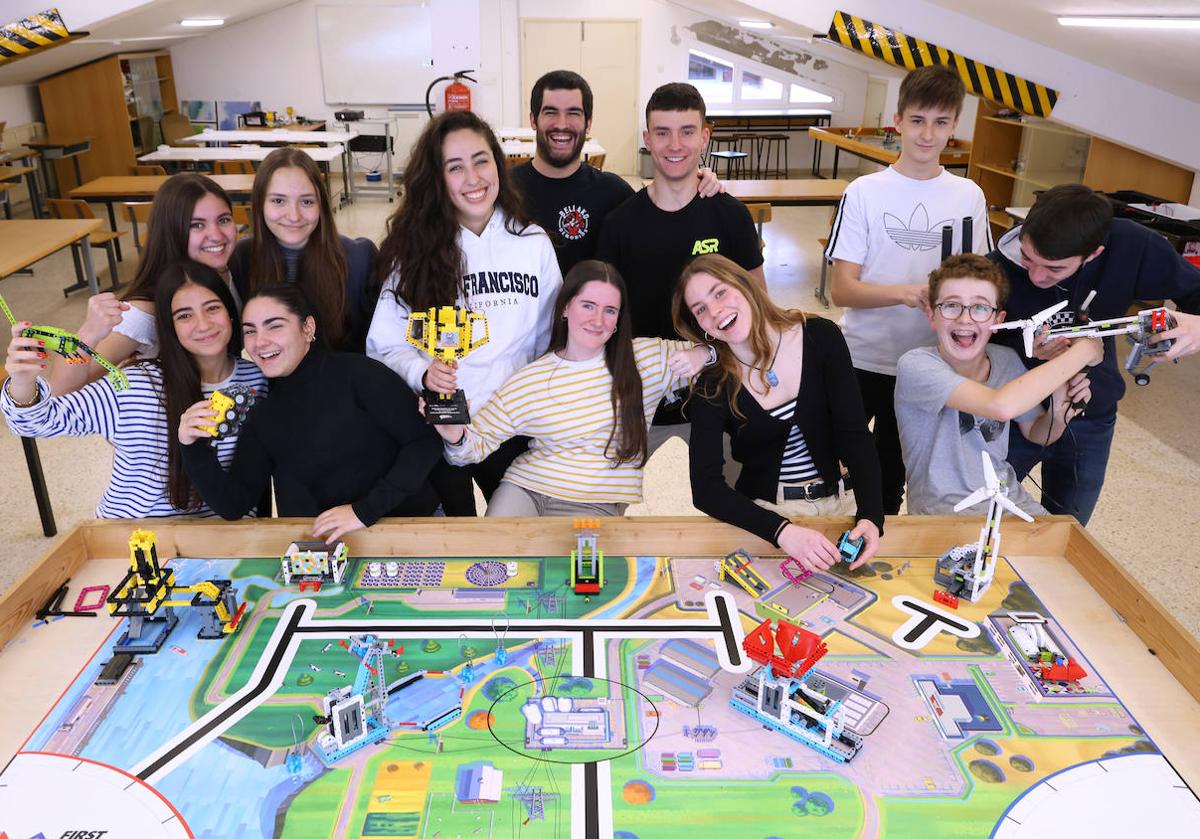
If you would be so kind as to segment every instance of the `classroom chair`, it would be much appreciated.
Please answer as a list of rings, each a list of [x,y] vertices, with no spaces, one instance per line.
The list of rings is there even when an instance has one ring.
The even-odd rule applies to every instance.
[[[601,154],[595,154],[587,156],[587,162],[594,168],[599,171],[603,171],[606,158],[606,153]]]
[[[218,175],[235,175],[240,174],[251,175],[255,174],[254,163],[248,160],[220,160],[214,162],[213,174]]]
[[[130,166],[130,175],[139,176],[165,176],[167,173],[163,166],[155,164],[136,164]]]
[[[508,155],[506,158],[506,164],[508,169],[512,169],[514,167],[530,161],[532,160],[532,155]]]
[[[121,204],[124,219],[129,222],[136,251],[140,256],[142,249],[139,232],[139,225],[148,224],[152,202],[125,202]]]
[[[252,225],[250,213],[250,206],[246,204],[236,204],[232,206],[232,216],[237,232],[237,239],[247,238],[252,235]]]
[[[0,203],[3,203],[4,211],[4,215],[6,219],[12,219],[12,201],[9,194],[11,190],[17,188],[17,184],[6,182],[0,182]]]
[[[105,248],[109,267],[111,283],[110,290],[116,290],[120,285],[115,247],[115,243],[125,231],[114,232],[101,229],[90,234],[89,243],[92,248]],[[48,198],[47,205],[51,217],[61,219],[94,219],[95,215],[87,202],[79,199]],[[81,257],[78,249],[80,242],[72,243],[72,255],[76,265],[77,275],[82,275]],[[66,297],[71,289],[64,289],[64,295]]]
[[[183,143],[183,138],[199,133],[185,115],[178,113],[164,114],[160,121],[160,128],[163,143],[170,146],[188,146],[192,144]]]

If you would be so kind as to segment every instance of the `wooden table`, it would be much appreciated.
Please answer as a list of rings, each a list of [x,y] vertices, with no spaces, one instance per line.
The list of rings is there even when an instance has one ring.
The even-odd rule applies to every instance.
[[[231,731],[236,720],[272,702],[308,702],[308,694],[294,687],[332,678],[331,668],[345,667],[347,684],[357,662],[338,644],[352,633],[370,632],[401,646],[417,647],[433,638],[447,647],[469,632],[468,640],[484,639],[474,663],[479,679],[491,678],[490,643],[499,633],[493,630],[495,608],[513,613],[508,638],[569,639],[569,652],[559,651],[563,678],[610,679],[644,688],[655,684],[647,670],[658,654],[635,666],[634,652],[660,649],[646,640],[691,633],[726,658],[704,680],[712,694],[703,704],[705,723],[721,719],[716,747],[723,747],[726,763],[739,761],[738,750],[749,750],[745,763],[762,770],[772,754],[797,760],[784,782],[847,787],[837,806],[863,810],[863,818],[878,825],[879,805],[928,794],[937,812],[927,817],[942,820],[955,797],[941,788],[926,794],[919,766],[947,768],[966,793],[977,789],[1011,798],[1028,789],[1045,799],[1060,790],[1046,764],[1053,757],[1076,773],[1065,781],[1107,783],[1103,766],[1092,765],[1107,750],[1132,742],[1138,735],[1123,724],[1132,719],[1162,751],[1167,763],[1156,754],[1130,756],[1141,762],[1148,755],[1162,774],[1149,780],[1149,787],[1136,787],[1140,803],[1144,794],[1181,795],[1181,805],[1195,811],[1184,783],[1200,789],[1200,645],[1070,517],[1048,517],[1029,523],[1004,521],[1004,556],[1021,577],[976,605],[965,602],[956,611],[942,611],[931,598],[930,560],[949,547],[979,538],[980,516],[892,517],[877,558],[891,568],[863,579],[840,571],[817,578],[814,591],[826,593],[803,612],[810,628],[826,637],[831,653],[817,667],[825,672],[858,666],[865,689],[888,704],[885,715],[865,738],[864,753],[857,759],[895,777],[870,780],[871,789],[851,784],[869,766],[820,760],[782,735],[764,730],[740,716],[728,717],[728,693],[739,677],[733,671],[748,661],[740,650],[739,638],[770,614],[768,597],[754,601],[730,584],[717,582],[713,563],[736,546],[745,546],[772,588],[771,599],[789,588],[775,570],[779,550],[745,533],[705,518],[602,518],[598,537],[608,566],[620,567],[623,591],[617,597],[630,597],[629,604],[588,613],[568,588],[557,597],[583,609],[582,617],[521,615],[519,600],[510,607],[479,607],[479,616],[452,621],[421,615],[429,607],[391,606],[385,603],[410,596],[396,592],[378,598],[375,614],[337,599],[316,610],[322,600],[338,597],[338,590],[298,596],[294,587],[280,592],[278,559],[238,571],[244,585],[256,591],[238,634],[223,641],[195,642],[196,618],[182,624],[145,666],[180,671],[185,683],[162,684],[158,698],[164,705],[198,686],[198,674],[214,654],[205,645],[236,644],[226,662],[240,667],[243,656],[254,676],[229,674],[204,683],[217,685],[203,703],[197,699],[176,725],[160,726],[167,736],[136,744],[136,751],[118,759],[128,773],[110,794],[138,785],[133,777],[152,785],[185,767],[224,732],[244,740],[250,735]],[[82,586],[115,585],[129,567],[129,535],[136,526],[156,532],[159,560],[172,560],[175,556],[207,559],[202,578],[233,576],[231,559],[279,556],[292,541],[306,533],[312,521],[295,519],[235,522],[158,519],[144,522],[95,520],[80,524],[60,539],[20,582],[0,598],[0,644],[17,639],[0,650],[0,704],[5,708],[5,725],[0,727],[0,766],[21,748],[26,736],[62,697],[66,703],[57,710],[62,737],[75,737],[74,728],[106,725],[91,721],[84,714],[103,716],[153,701],[155,688],[144,683],[151,673],[136,672],[128,683],[117,684],[113,698],[107,692],[63,696],[79,672],[99,650],[105,660],[114,624],[105,614],[88,620],[70,617],[36,629],[29,627],[35,613],[70,578],[70,589],[63,604],[69,610]],[[531,560],[536,586],[556,556],[556,580],[577,540],[570,519],[389,519],[346,539],[350,557],[346,588],[357,586],[364,558],[519,558],[523,567]],[[1048,696],[1040,703],[1021,697],[1013,663],[999,653],[956,647],[949,635],[902,649],[896,640],[921,617],[911,608],[937,610],[948,619],[960,618],[966,630],[985,625],[992,631],[991,615],[1050,615],[1061,629],[1047,624],[1048,630],[1066,635],[1125,706],[1110,697],[1083,697],[1085,704]],[[694,708],[647,696],[658,738],[630,770],[614,758],[578,767],[567,773],[569,818],[557,804],[547,803],[562,818],[563,836],[610,836],[613,807],[621,806],[622,778],[658,766],[657,752],[693,748],[678,725]],[[505,754],[494,733],[461,721],[447,734],[446,758],[438,747],[419,753],[426,734],[406,735],[404,742],[370,747],[361,760],[433,761],[447,771],[444,763],[463,759],[452,754],[455,746],[474,760]],[[958,697],[955,684],[977,703],[970,710],[982,723],[996,718],[1005,728],[992,734],[975,726],[948,744],[938,735],[942,704],[928,702],[915,674],[928,674],[925,681],[941,685],[947,702]],[[1009,782],[981,786],[967,763],[982,755],[1001,755],[995,759]],[[1131,814],[1146,821],[1146,836],[1183,836],[1190,829],[1163,829],[1162,818],[1152,807]],[[455,601],[452,591],[467,584],[430,583],[424,594],[438,610]],[[846,527],[849,518],[806,518],[803,523],[834,539]],[[644,703],[627,691],[617,693],[618,710],[630,720]],[[281,748],[264,746],[245,758],[276,767]],[[693,776],[651,772],[664,786],[686,785]],[[634,586],[633,566],[626,557],[658,557],[648,570],[636,569],[640,588]],[[742,792],[738,780],[730,780],[722,795],[745,795],[747,802],[760,800],[753,789]],[[184,795],[192,786],[176,779],[162,790],[167,795]],[[696,795],[711,795],[713,773],[702,773]],[[61,760],[61,772],[97,769],[80,761]],[[697,822],[695,835],[718,835],[720,824]],[[781,818],[791,817],[786,785],[779,787]],[[1057,740],[1071,736],[1071,727],[1087,726],[1071,745],[1058,749]],[[317,735],[306,717],[297,736],[309,740]],[[875,595],[863,606],[850,607],[864,588]],[[986,825],[945,835],[987,835]],[[59,799],[64,809],[85,806],[64,793]],[[373,778],[373,765],[364,768],[357,756],[352,769]],[[658,618],[660,630],[655,636],[640,621]],[[262,784],[288,779],[281,771],[262,778]],[[113,830],[115,824],[89,821],[87,827]],[[480,704],[463,702],[463,720]],[[425,808],[420,796],[407,809],[420,813]],[[684,612],[677,606],[685,597],[697,599]],[[62,835],[63,826],[46,827],[47,835]],[[772,828],[754,834],[796,835]],[[913,743],[911,756],[893,751]],[[465,685],[468,695],[481,689],[478,683]],[[967,656],[973,662],[968,672],[959,659]],[[187,819],[187,809],[173,812],[176,819]],[[1115,808],[1133,806],[1128,801],[1113,801]],[[1023,766],[1009,755],[1027,755]],[[272,604],[264,592],[282,595]],[[487,812],[498,816],[508,803]],[[736,730],[728,730],[734,720],[744,723]],[[203,801],[203,788],[190,798]],[[261,822],[263,814],[255,810],[251,818]],[[411,770],[395,763],[394,773]],[[948,626],[940,616],[931,625]],[[461,662],[452,661],[454,679]],[[896,570],[911,560],[911,570]],[[1094,814],[1079,812],[1082,822]],[[1029,590],[1021,593],[1018,583],[1024,582]]]
[[[836,206],[848,185],[845,180],[821,179],[782,179],[754,180],[732,179],[723,181],[727,193],[745,203],[768,203],[774,206]]]
[[[90,203],[103,203],[107,208],[110,230],[117,232],[114,204],[118,202],[152,200],[162,186],[172,176],[154,175],[129,175],[125,176],[103,176],[73,189],[70,193],[71,198],[84,200]],[[255,175],[210,175],[209,177],[225,190],[232,198],[239,197],[249,201]]]
[[[832,115],[832,111],[820,109],[759,109],[732,111],[718,109],[708,111],[706,117],[715,130],[723,131],[734,130],[759,131],[807,132],[816,127],[828,125]]]
[[[57,528],[36,442],[33,438],[20,437],[22,447],[42,527],[43,533],[47,538],[57,535]],[[4,367],[0,365],[0,382],[7,380],[7,373]]]
[[[0,182],[24,176],[30,198],[31,208],[34,218],[42,218],[43,214],[40,191],[37,178],[37,166],[14,165],[5,160],[5,155],[0,155]],[[19,157],[13,155],[8,161],[14,161],[36,155],[36,152],[30,151]]]
[[[506,157],[533,157],[536,153],[536,140],[513,140],[502,141],[501,148]],[[585,161],[592,155],[606,155],[606,149],[596,141],[590,139],[585,141],[581,151]]]
[[[90,138],[65,138],[57,137],[38,140],[28,140],[24,142],[25,146],[40,153],[40,157],[44,180],[46,184],[47,194],[56,197],[62,197],[56,176],[46,162],[53,159],[70,158],[73,162],[77,183],[83,183],[78,156],[91,150]],[[52,190],[51,185],[52,180],[54,185]]]
[[[261,162],[275,149],[268,147],[238,146],[225,148],[213,147],[202,147],[192,148],[174,147],[162,148],[138,158],[139,163],[178,164],[188,162],[213,162],[221,160],[242,160]],[[323,172],[327,190],[333,195],[330,180],[330,162],[346,154],[345,148],[339,145],[316,147],[300,147],[302,151],[312,158]]]
[[[853,140],[846,134],[857,129],[847,128],[812,128],[808,134],[815,140],[812,170],[813,177],[826,177],[820,174],[821,143],[834,146],[834,160],[832,178],[837,179],[839,156],[841,151],[884,165],[890,165],[898,159],[900,154],[900,142],[897,134],[894,148],[883,148],[881,135],[864,133]],[[959,141],[959,147],[943,149],[939,161],[947,169],[959,168],[966,170],[970,162],[971,146],[967,141]]]
[[[100,219],[40,219],[36,220],[0,220],[0,279],[24,269],[65,247],[72,246],[75,256],[76,284],[64,289],[64,294],[87,287],[93,295],[99,291],[91,257],[88,236],[103,226]]]

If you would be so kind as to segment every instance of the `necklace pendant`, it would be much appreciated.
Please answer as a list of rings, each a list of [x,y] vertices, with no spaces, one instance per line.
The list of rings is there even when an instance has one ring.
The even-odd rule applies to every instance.
[[[774,387],[779,385],[779,379],[773,369],[769,369],[766,373],[766,379],[770,386]]]

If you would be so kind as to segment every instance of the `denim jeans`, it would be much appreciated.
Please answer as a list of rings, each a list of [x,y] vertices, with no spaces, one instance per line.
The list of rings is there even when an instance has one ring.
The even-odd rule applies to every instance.
[[[1094,510],[1104,482],[1116,421],[1115,408],[1110,414],[1098,417],[1085,415],[1072,421],[1057,442],[1048,446],[1028,441],[1014,425],[1010,432],[1008,459],[1019,479],[1023,479],[1038,462],[1042,462],[1041,485],[1042,491],[1041,502],[1049,513],[1073,515],[1083,524],[1087,524]]]

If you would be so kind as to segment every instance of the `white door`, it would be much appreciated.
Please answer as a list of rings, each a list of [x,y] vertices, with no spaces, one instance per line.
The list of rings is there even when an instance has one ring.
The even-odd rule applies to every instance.
[[[588,82],[594,97],[592,136],[606,151],[605,170],[630,175],[635,173],[638,144],[638,108],[640,32],[638,21],[618,21],[544,20],[522,19],[521,85],[522,113],[527,115],[529,96],[534,82],[544,73],[558,68],[580,73]]]
[[[892,122],[892,114],[884,114],[888,86],[886,80],[869,76],[868,80],[862,125],[875,128],[890,126]]]

